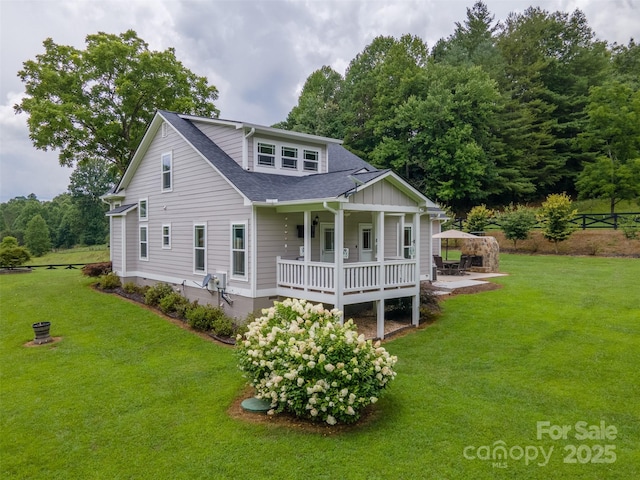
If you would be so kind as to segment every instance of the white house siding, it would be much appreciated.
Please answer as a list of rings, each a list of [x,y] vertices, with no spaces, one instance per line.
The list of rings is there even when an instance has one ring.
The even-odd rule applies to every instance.
[[[251,278],[251,253],[250,248],[251,230],[251,208],[244,205],[243,197],[216,172],[210,163],[195,153],[192,148],[182,141],[174,134],[164,138],[156,136],[140,164],[131,182],[126,188],[127,198],[123,203],[134,203],[145,197],[148,201],[148,222],[139,222],[137,211],[127,214],[127,270],[129,274],[136,273],[138,277],[188,286],[201,285],[204,275],[193,273],[193,224],[204,223],[207,229],[207,242],[206,273],[230,272],[231,222],[247,222],[248,279]],[[171,192],[161,192],[160,155],[169,151],[173,152],[173,175]],[[139,260],[138,227],[143,223],[148,225],[148,261]],[[228,291],[245,293],[250,290],[250,282],[232,280],[229,274]],[[171,224],[171,249],[162,249],[162,225]]]
[[[276,256],[293,259],[299,257],[299,249],[304,243],[304,238],[298,238],[297,231],[297,225],[304,225],[303,212],[287,213],[277,213],[275,208],[269,207],[257,208],[257,240],[256,251],[257,273],[257,291],[264,291],[273,290],[276,285]]]
[[[122,228],[124,220],[122,217],[114,217],[110,219],[110,257],[112,264],[112,269],[116,272],[122,272],[123,267],[122,262]]]
[[[219,146],[226,153],[240,165],[242,166],[242,142],[243,134],[242,130],[229,126],[213,125],[201,122],[193,122],[202,132]]]

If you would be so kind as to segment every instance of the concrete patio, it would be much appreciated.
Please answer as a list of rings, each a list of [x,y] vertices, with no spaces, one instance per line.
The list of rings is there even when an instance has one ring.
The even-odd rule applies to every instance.
[[[508,275],[501,273],[490,273],[468,272],[463,275],[445,275],[437,274],[437,280],[431,283],[431,285],[444,294],[449,293],[457,289],[482,285],[488,283],[484,279]]]

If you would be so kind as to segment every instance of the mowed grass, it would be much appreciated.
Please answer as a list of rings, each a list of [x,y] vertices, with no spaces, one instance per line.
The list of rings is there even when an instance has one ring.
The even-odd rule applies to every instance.
[[[398,357],[398,377],[376,407],[371,421],[339,433],[328,428],[319,434],[273,424],[256,424],[231,418],[226,411],[244,388],[232,351],[177,327],[142,307],[93,290],[78,271],[59,270],[0,276],[1,319],[0,358],[1,418],[0,447],[0,478],[270,479],[274,478],[353,479],[634,478],[640,470],[640,259],[501,255],[501,269],[510,275],[494,280],[504,288],[484,293],[455,296],[444,301],[444,315],[432,325],[385,343],[385,347]],[[53,336],[63,337],[58,343],[28,348],[23,345],[33,338],[31,322],[51,320]],[[615,426],[616,438],[576,440],[575,423]],[[571,425],[566,439],[537,438],[536,423],[546,421],[553,425]],[[617,460],[611,463],[580,463],[598,451],[594,445],[613,445]],[[505,445],[512,455],[501,461],[479,459],[479,447]],[[569,445],[584,446],[573,464]],[[533,459],[533,447],[550,455],[546,466],[541,453]],[[518,458],[529,447],[529,458]]]
[[[94,245],[96,246],[77,247],[49,252],[39,257],[32,257],[30,261],[26,263],[27,266],[32,265],[70,264],[77,263],[109,262],[109,249],[107,245]]]

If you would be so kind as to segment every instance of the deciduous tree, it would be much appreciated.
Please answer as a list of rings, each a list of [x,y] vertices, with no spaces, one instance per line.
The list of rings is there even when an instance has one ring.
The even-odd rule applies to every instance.
[[[160,52],[150,50],[147,44],[132,29],[119,35],[100,33],[87,36],[85,50],[57,44],[50,38],[44,41],[45,52],[36,56],[35,60],[27,60],[18,74],[25,85],[27,95],[14,107],[16,112],[25,112],[29,115],[28,124],[33,145],[41,150],[60,149],[59,160],[61,165],[72,166],[88,160],[105,161],[118,175],[124,172],[156,109],[166,109],[208,116],[217,115],[218,111],[213,103],[218,97],[217,88],[209,85],[206,78],[197,76],[177,60],[173,48]]]
[[[550,194],[542,205],[537,217],[542,226],[542,235],[549,241],[554,243],[555,253],[558,254],[558,243],[563,241],[569,238],[575,228],[571,223],[572,218],[577,214],[577,210],[572,208],[572,202],[570,198],[565,192],[561,194]]]

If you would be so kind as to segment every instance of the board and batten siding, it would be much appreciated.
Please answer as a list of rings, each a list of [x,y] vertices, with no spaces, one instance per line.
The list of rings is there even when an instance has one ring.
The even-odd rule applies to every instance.
[[[380,205],[405,206],[410,206],[414,207],[417,205],[415,201],[389,183],[388,181],[382,180],[360,190],[350,197],[350,203],[357,204]]]
[[[147,274],[152,278],[170,278],[186,281],[187,286],[202,281],[203,274],[194,274],[194,257],[193,238],[194,224],[206,224],[207,240],[206,274],[221,271],[230,272],[231,221],[246,221],[250,229],[251,208],[244,205],[243,198],[208,162],[199,155],[174,132],[170,130],[166,138],[156,135],[126,190],[126,203],[138,202],[142,197],[148,200],[148,221],[139,222],[137,210],[127,215],[127,271]],[[161,154],[172,151],[172,191],[163,192],[161,188]],[[148,225],[148,261],[139,260],[138,227],[143,223]],[[171,225],[171,249],[162,248],[162,225]],[[240,288],[247,288],[248,282],[237,282]],[[251,258],[246,265],[251,266]],[[247,239],[251,238],[248,230]]]

